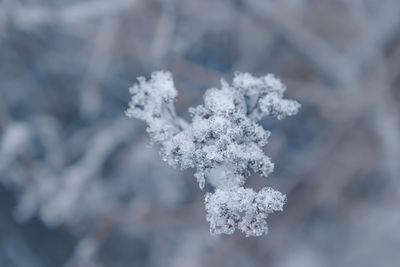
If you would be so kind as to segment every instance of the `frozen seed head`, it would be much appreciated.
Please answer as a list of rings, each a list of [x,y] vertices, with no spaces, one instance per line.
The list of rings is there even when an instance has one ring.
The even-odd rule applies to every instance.
[[[132,98],[126,114],[131,117],[143,120],[148,124],[147,130],[153,142],[161,144],[161,158],[172,167],[183,169],[196,168],[195,176],[202,190],[207,182],[216,188],[214,193],[206,193],[205,204],[207,212],[206,219],[210,223],[211,233],[217,234],[221,233],[230,234],[239,229],[249,236],[260,236],[268,231],[266,219],[269,213],[282,210],[286,197],[279,192],[266,187],[258,192],[243,187],[247,178],[252,172],[266,177],[272,172],[274,166],[269,157],[264,154],[263,148],[268,142],[270,132],[262,128],[257,122],[264,117],[275,117],[279,120],[297,113],[300,105],[297,101],[282,98],[286,88],[272,73],[261,77],[255,77],[248,73],[236,72],[232,85],[221,79],[221,89],[212,88],[207,90],[204,95],[204,104],[189,109],[192,119],[191,123],[187,123],[176,115],[173,102],[177,94],[170,72],[160,71],[152,74],[149,80],[139,76],[137,83],[131,87],[130,91]]]

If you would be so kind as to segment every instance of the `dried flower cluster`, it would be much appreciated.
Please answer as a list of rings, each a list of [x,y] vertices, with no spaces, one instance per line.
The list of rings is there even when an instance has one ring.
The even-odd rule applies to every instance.
[[[151,74],[151,79],[147,80],[143,77],[138,78],[139,83],[130,88],[132,99],[126,112],[128,116],[143,120],[148,124],[147,130],[153,142],[161,144],[161,155],[163,160],[173,167],[178,167],[182,169],[196,168],[195,176],[202,190],[206,181],[216,188],[214,193],[206,193],[205,202],[207,213],[206,219],[210,224],[211,232],[217,234],[221,233],[232,234],[236,228],[241,230],[248,236],[259,236],[268,231],[266,219],[269,213],[282,210],[285,200],[285,196],[279,192],[267,187],[257,192],[243,186],[247,177],[253,172],[267,177],[273,170],[274,166],[269,157],[265,155],[262,148],[267,144],[270,133],[258,124],[259,120],[266,116],[273,116],[281,119],[297,113],[300,104],[295,101],[282,98],[286,88],[280,81],[271,74],[258,78],[246,73],[236,72],[232,85],[222,80],[220,89],[213,88],[207,90],[204,96],[204,104],[188,110],[192,117],[192,122],[188,123],[176,115],[173,102],[177,94],[170,72],[158,71]]]

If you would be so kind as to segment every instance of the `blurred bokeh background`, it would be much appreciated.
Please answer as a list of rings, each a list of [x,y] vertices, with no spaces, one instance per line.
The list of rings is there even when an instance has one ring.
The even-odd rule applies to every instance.
[[[0,267],[74,267],[176,266],[180,267],[213,266],[269,266],[288,267],[349,266],[400,266],[400,1],[396,0],[163,0],[1,0],[0,5]],[[288,86],[287,95],[303,104],[299,114],[281,121],[266,119],[261,124],[273,133],[265,150],[275,163],[275,172],[267,179],[255,176],[248,179],[248,186],[258,189],[267,185],[287,194],[288,201],[283,212],[269,216],[269,235],[257,238],[246,238],[240,232],[230,236],[211,236],[205,217],[203,192],[199,189],[192,172],[172,170],[159,159],[157,146],[150,147],[144,123],[126,118],[124,112],[130,99],[128,89],[139,75],[148,76],[153,70],[165,69],[172,72],[179,92],[177,110],[181,116],[188,118],[187,108],[201,103],[204,91],[210,87],[218,87],[220,78],[231,79],[236,69],[258,75],[274,73]]]

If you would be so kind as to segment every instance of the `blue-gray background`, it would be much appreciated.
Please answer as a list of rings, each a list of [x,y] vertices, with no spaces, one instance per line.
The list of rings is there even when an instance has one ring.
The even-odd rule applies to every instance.
[[[279,266],[283,267],[356,266],[400,266],[400,232],[400,1],[396,0],[323,0],[167,0],[1,0],[0,5],[0,267],[83,266],[87,267],[164,266]],[[123,116],[130,97],[128,91],[137,76],[165,68],[173,73],[179,95],[176,105],[179,114],[188,119],[187,108],[201,103],[206,88],[218,86],[220,77],[230,80],[236,70],[262,75],[273,72],[288,86],[287,96],[301,102],[302,108],[298,115],[281,121],[266,119],[261,124],[273,133],[265,150],[275,163],[275,171],[269,178],[251,177],[246,184],[256,189],[268,185],[287,194],[288,201],[283,212],[272,215],[269,219],[270,234],[257,238],[245,238],[240,232],[230,236],[211,236],[205,217],[203,195],[190,171],[182,172],[168,168],[159,158],[157,146],[149,147],[144,123]]]

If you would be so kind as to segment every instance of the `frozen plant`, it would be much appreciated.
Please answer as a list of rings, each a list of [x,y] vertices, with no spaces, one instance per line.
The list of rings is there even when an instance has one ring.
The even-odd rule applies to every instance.
[[[272,116],[282,119],[286,116],[296,114],[301,105],[295,101],[282,98],[286,88],[280,81],[271,74],[257,78],[248,73],[236,72],[232,85],[221,79],[221,89],[212,88],[207,90],[204,96],[204,104],[189,109],[193,122],[188,123],[176,115],[173,102],[177,94],[170,72],[165,71],[152,72],[151,78],[147,80],[143,77],[138,78],[139,83],[133,85],[130,89],[132,96],[127,112],[127,116],[143,120],[148,124],[147,131],[151,137],[151,141],[161,145],[161,158],[172,167],[178,167],[182,169],[196,168],[195,176],[202,190],[206,181],[215,187],[215,193],[205,193],[206,220],[210,223],[211,233],[216,234],[222,233],[231,234],[238,228],[248,236],[259,236],[268,231],[266,219],[269,213],[282,210],[286,197],[282,193],[266,187],[257,192],[252,189],[243,187],[246,179],[252,171],[263,176],[268,176],[273,170],[274,166],[269,157],[265,155],[262,148],[267,144],[270,132],[264,129],[258,124],[259,120],[266,116]]]

